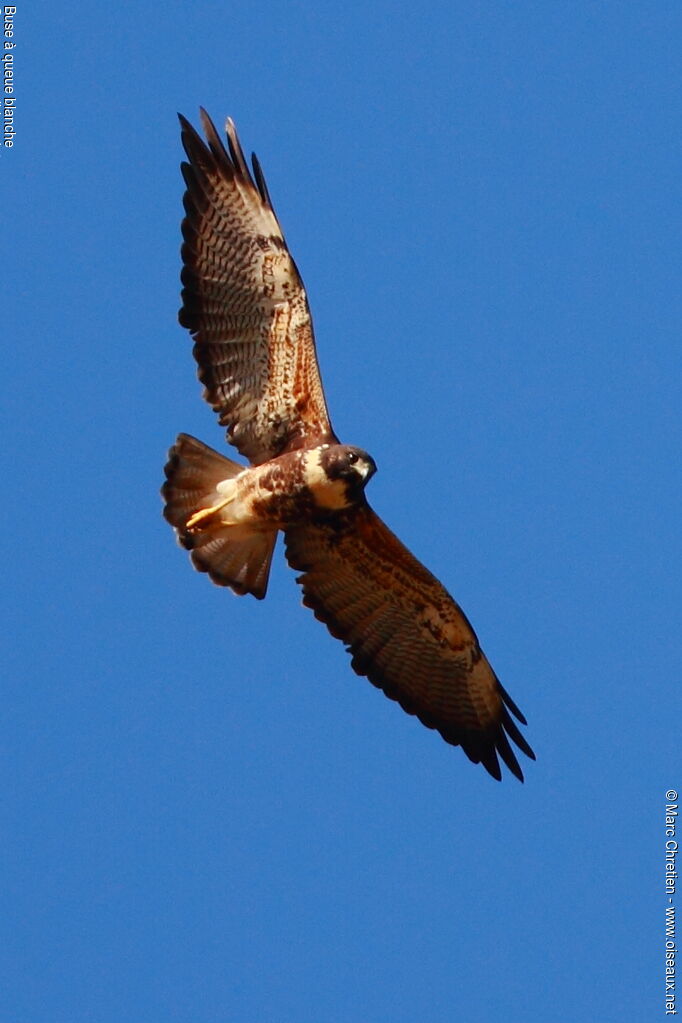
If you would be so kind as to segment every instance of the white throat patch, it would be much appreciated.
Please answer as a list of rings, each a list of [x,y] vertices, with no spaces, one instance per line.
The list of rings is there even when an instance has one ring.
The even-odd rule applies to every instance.
[[[323,453],[322,449],[314,449],[306,453],[304,465],[304,478],[307,485],[314,497],[316,504],[320,507],[332,510],[339,510],[348,506],[346,482],[342,479],[330,481],[320,462]]]

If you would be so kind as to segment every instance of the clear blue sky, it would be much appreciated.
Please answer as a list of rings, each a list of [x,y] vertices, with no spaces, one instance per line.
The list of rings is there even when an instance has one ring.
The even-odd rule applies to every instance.
[[[13,150],[1,149],[5,510],[3,909],[6,1023],[263,1023],[395,1023],[663,1020],[663,812],[666,789],[680,787],[680,149],[682,12],[678,3],[518,3],[336,4],[317,3],[147,3],[79,8],[21,3],[15,18],[16,135]],[[181,194],[178,109],[195,121],[200,103],[217,119],[234,116],[246,150],[256,149],[311,300],[323,376],[335,427],[344,440],[368,448],[380,466],[369,492],[377,511],[462,603],[503,683],[526,714],[538,763],[525,765],[527,783],[495,782],[352,673],[343,650],[305,608],[279,548],[267,600],[238,599],[193,571],[163,520],[158,492],[166,450],[181,429],[220,447],[223,435],[200,396],[188,335],[178,325]]]

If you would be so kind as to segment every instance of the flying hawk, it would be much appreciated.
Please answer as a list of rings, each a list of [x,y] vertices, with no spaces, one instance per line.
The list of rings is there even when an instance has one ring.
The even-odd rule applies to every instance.
[[[170,450],[163,490],[164,514],[198,569],[237,593],[264,598],[277,534],[283,531],[287,559],[303,588],[303,601],[352,654],[352,667],[418,719],[500,780],[499,756],[518,780],[524,777],[509,739],[532,760],[535,756],[513,719],[527,722],[493,672],[464,613],[436,578],[402,545],[368,504],[364,488],[376,470],[374,459],[362,449],[340,443],[331,426],[318,369],[311,316],[302,280],[285,242],[257,157],[248,168],[233,122],[226,121],[227,150],[206,113],[201,111],[206,143],[182,115],[182,141],[189,161],[181,165],[185,182],[180,323],[191,332],[204,395],[227,430],[227,438],[251,464],[238,464],[184,433]]]

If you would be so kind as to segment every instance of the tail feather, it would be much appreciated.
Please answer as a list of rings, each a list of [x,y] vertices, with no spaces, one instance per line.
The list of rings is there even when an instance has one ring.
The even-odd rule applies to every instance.
[[[237,476],[245,467],[223,456],[195,438],[181,433],[169,452],[168,461],[165,467],[166,482],[162,488],[162,495],[165,501],[164,516],[175,528],[183,529],[189,518],[198,510],[218,502],[218,496],[215,489],[219,483]]]
[[[166,481],[161,490],[164,501],[164,516],[175,529],[180,544],[191,552],[192,561],[199,571],[206,572],[216,584],[230,587],[240,595],[250,593],[260,600],[265,596],[277,531],[244,524],[226,524],[218,514],[202,516],[194,523],[188,524],[197,513],[209,511],[225,502],[226,489],[224,484],[244,471],[245,467],[225,457],[191,436],[182,433],[172,448],[165,469]]]
[[[239,595],[250,593],[261,600],[266,594],[272,556],[276,539],[276,531],[258,531],[242,526],[226,526],[180,537],[181,544],[191,551],[192,562],[198,571],[206,572],[216,584],[230,587]]]

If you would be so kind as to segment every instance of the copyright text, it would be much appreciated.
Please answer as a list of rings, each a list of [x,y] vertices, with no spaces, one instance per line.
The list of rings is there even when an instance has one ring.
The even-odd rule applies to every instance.
[[[678,813],[678,791],[671,788],[665,794],[665,869],[665,961],[665,1015],[677,1015],[676,998],[676,959],[677,955],[675,906],[676,882],[678,874],[676,868],[676,859],[679,847],[676,832]]]

